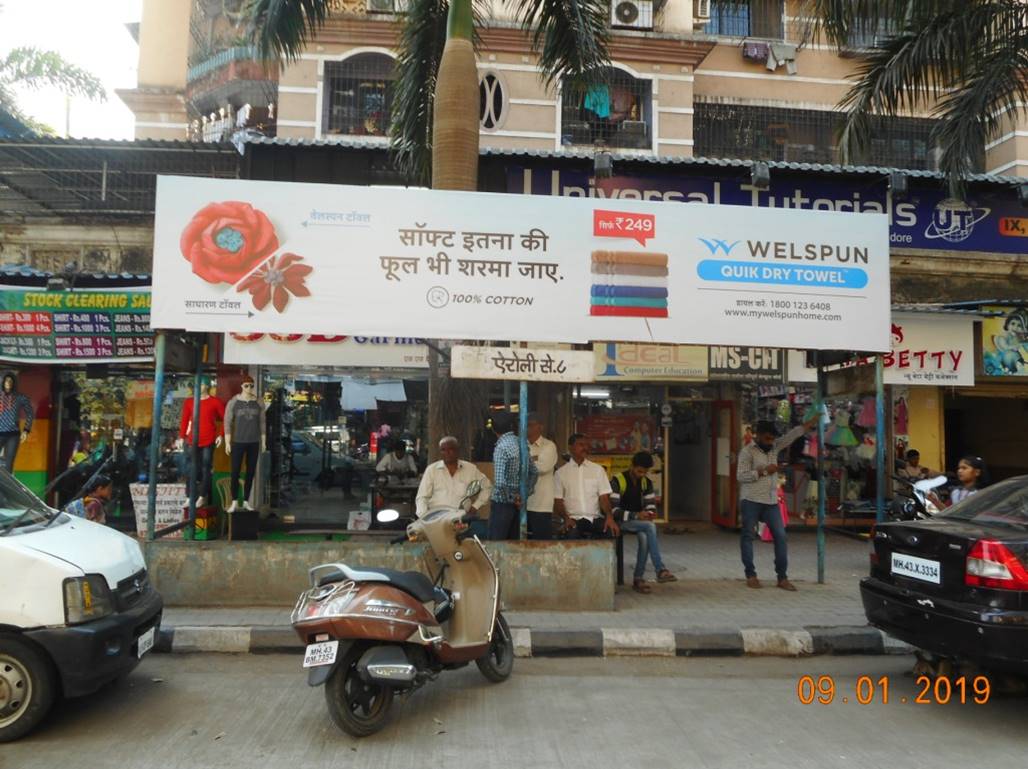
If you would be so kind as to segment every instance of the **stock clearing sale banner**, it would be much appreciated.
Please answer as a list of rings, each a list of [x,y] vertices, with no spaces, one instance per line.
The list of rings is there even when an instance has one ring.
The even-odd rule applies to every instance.
[[[146,361],[153,358],[153,336],[150,326],[150,291],[53,291],[0,288],[0,360],[34,363],[81,363]]]
[[[238,333],[333,334],[393,337],[414,333],[425,338],[587,343],[594,340],[888,351],[890,306],[888,225],[885,215],[637,201],[623,201],[160,176],[158,180],[155,231],[153,324],[155,328]]]

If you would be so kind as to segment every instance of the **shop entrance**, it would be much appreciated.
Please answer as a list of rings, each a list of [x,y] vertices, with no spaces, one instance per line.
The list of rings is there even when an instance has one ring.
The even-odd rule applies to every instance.
[[[1028,463],[1028,443],[1023,439],[1028,428],[1028,387],[998,385],[991,390],[979,385],[975,390],[958,391],[947,396],[945,402],[945,469],[954,472],[961,457],[969,454],[982,457],[987,464],[993,482],[1024,473]]]

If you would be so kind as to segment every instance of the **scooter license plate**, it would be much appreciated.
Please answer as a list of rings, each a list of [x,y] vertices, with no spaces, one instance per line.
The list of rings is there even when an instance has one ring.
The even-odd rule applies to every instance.
[[[303,664],[303,668],[308,668],[333,664],[336,660],[339,642],[336,640],[312,644],[307,646]]]

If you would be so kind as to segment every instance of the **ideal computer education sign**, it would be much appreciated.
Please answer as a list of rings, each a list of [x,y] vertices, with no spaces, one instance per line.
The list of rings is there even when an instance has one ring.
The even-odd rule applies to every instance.
[[[889,347],[889,248],[886,216],[790,210],[746,210],[725,206],[583,199],[160,176],[157,190],[152,321],[154,328],[217,332],[402,336],[413,331],[425,338],[587,343],[598,340],[887,351]]]

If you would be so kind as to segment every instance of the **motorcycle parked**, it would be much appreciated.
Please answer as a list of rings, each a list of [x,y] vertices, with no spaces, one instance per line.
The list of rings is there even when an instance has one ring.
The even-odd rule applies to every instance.
[[[499,572],[479,539],[470,531],[463,505],[481,491],[477,481],[470,484],[459,508],[435,510],[408,525],[406,533],[392,542],[426,541],[439,571],[434,583],[420,572],[351,567],[343,563],[324,564],[310,569],[310,588],[300,595],[290,619],[296,632],[307,646],[304,661],[310,687],[324,684],[329,716],[340,729],[355,737],[369,736],[384,727],[395,695],[407,696],[445,671],[460,668],[474,661],[484,676],[492,682],[503,682],[513,673],[514,647],[509,627],[500,610]],[[378,516],[382,523],[398,518],[396,511],[382,510]]]
[[[889,520],[900,521],[921,520],[930,518],[939,512],[939,508],[933,501],[931,492],[935,489],[946,484],[948,480],[946,476],[942,475],[931,478],[914,481],[894,474],[894,479],[907,487],[901,492],[897,492],[892,501],[888,516]]]

